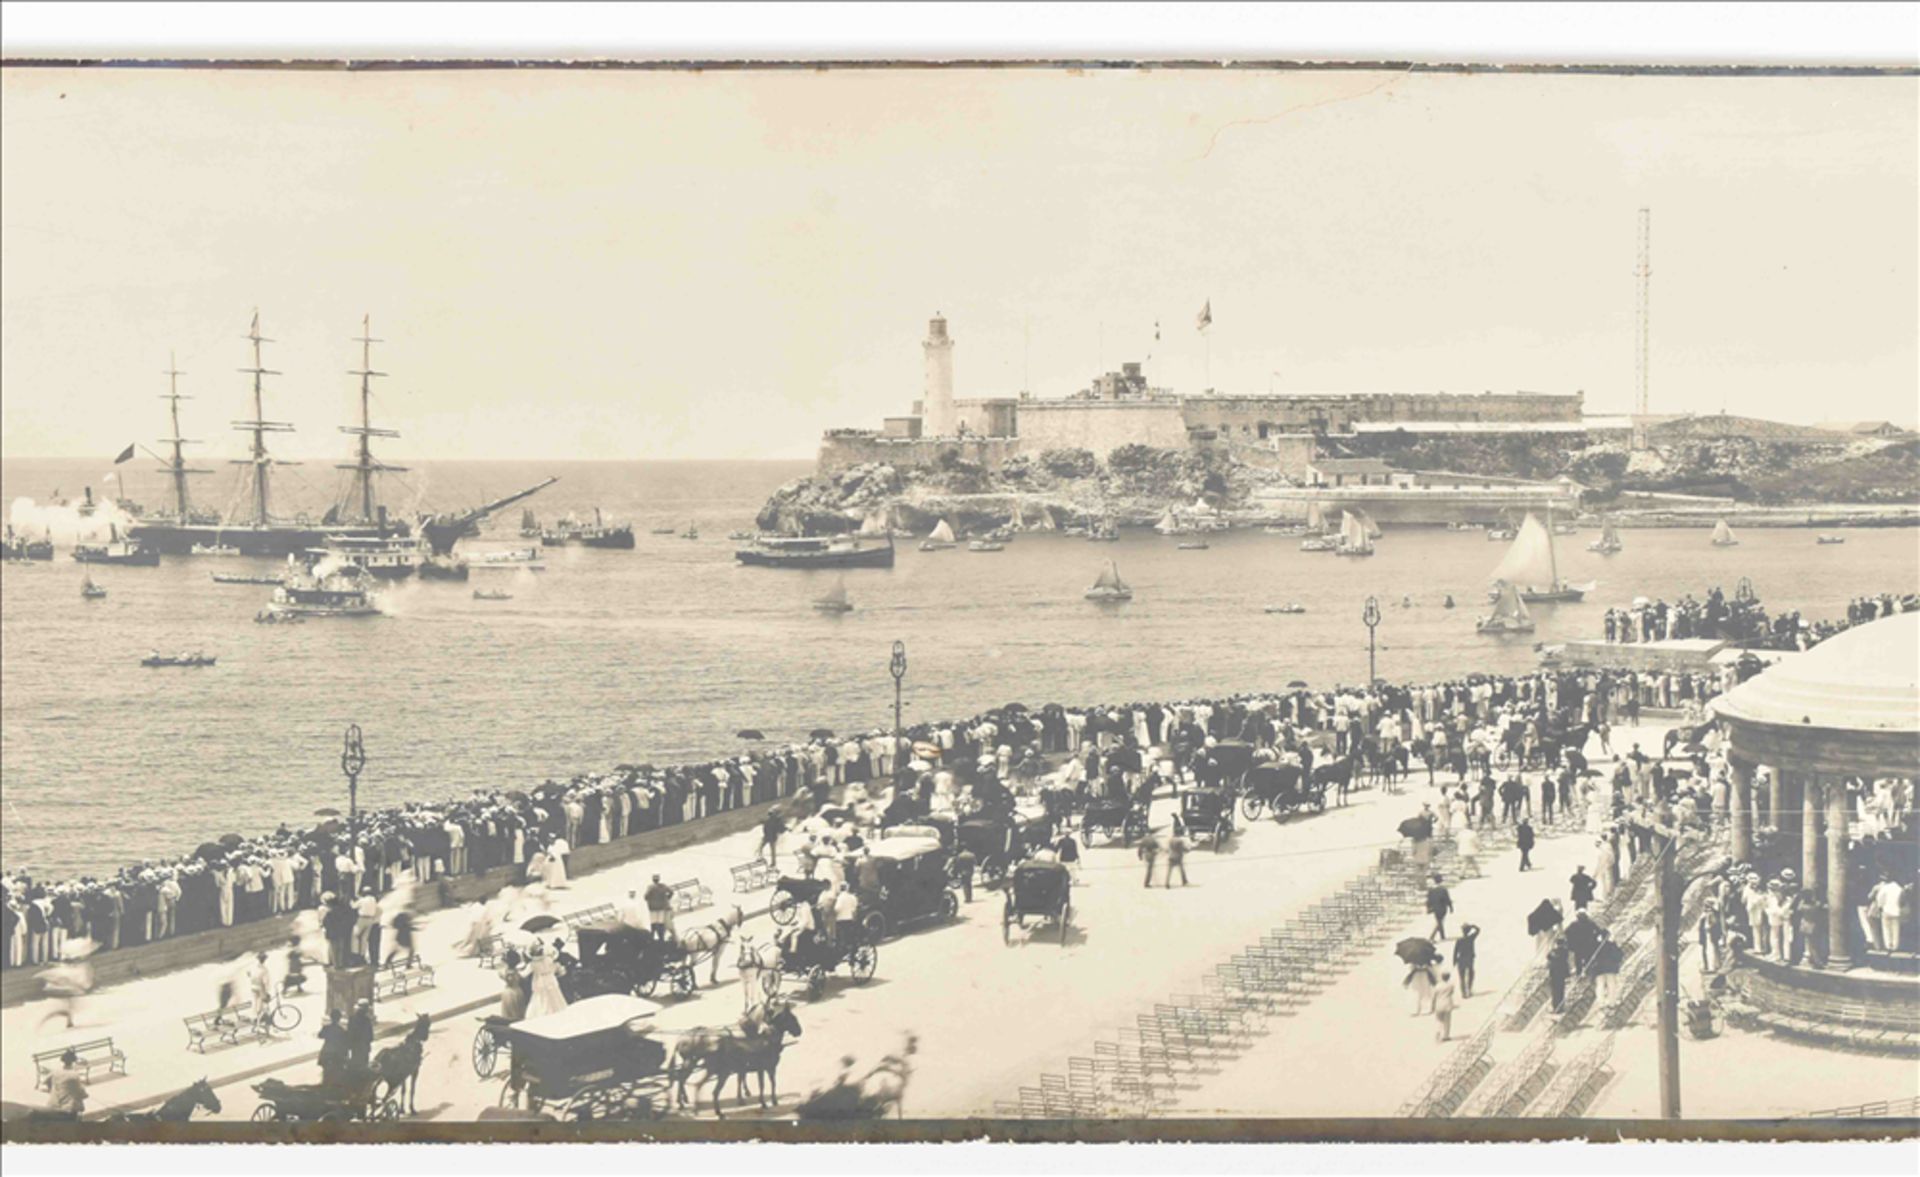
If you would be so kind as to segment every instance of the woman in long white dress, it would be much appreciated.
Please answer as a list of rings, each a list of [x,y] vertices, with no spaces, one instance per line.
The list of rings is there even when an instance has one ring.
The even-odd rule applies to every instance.
[[[565,857],[570,849],[564,839],[557,838],[545,848],[546,857],[544,875],[544,883],[550,891],[564,889],[569,886],[565,863]]]
[[[565,1009],[568,1003],[558,984],[559,965],[553,954],[542,952],[528,961],[528,971],[531,978],[531,989],[528,1013],[530,1017],[537,1017]]]

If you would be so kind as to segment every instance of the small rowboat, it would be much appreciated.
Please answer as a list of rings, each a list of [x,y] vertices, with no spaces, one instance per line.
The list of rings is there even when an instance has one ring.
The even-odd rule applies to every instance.
[[[217,658],[198,654],[189,655],[169,656],[153,655],[143,658],[141,663],[144,668],[169,668],[173,667],[186,668],[210,667],[216,664]]]
[[[493,601],[501,601],[513,599],[511,595],[503,591],[495,590],[475,590],[472,595],[474,600]]]
[[[1269,614],[1304,614],[1307,610],[1304,606],[1294,602],[1282,605],[1271,605],[1266,607],[1264,611]]]

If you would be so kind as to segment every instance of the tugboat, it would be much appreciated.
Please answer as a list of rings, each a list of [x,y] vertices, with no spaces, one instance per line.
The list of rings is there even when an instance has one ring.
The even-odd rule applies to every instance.
[[[156,567],[160,562],[160,551],[145,544],[120,538],[117,526],[110,525],[110,542],[103,544],[76,544],[72,553],[73,559],[79,563],[128,566]]]
[[[1114,561],[1108,560],[1096,582],[1083,595],[1088,600],[1103,603],[1121,602],[1131,600],[1133,595],[1132,590],[1121,580]]]
[[[892,568],[896,553],[890,536],[883,546],[874,544],[855,535],[840,535],[827,537],[782,537],[760,536],[753,547],[737,549],[734,556],[740,563],[751,566],[814,569],[823,568]]]
[[[95,583],[89,575],[84,579],[81,594],[83,598],[88,600],[101,599],[107,596],[107,590]]]
[[[553,528],[541,533],[542,546],[563,546],[574,544],[595,548],[629,550],[636,547],[631,523],[609,526],[604,523],[600,509],[595,507],[593,524],[589,525],[574,519],[571,515],[564,518]],[[655,529],[654,534],[674,535],[674,528]]]
[[[373,578],[383,580],[399,580],[413,576],[423,563],[423,545],[418,537],[351,535],[327,536],[326,547],[309,549],[308,556],[315,564],[330,559],[358,568]]]
[[[848,600],[844,578],[841,578],[827,593],[813,603],[814,611],[831,614],[844,614],[852,611],[854,607]]]
[[[365,617],[380,616],[381,612],[370,594],[371,578],[361,570],[352,567],[316,577],[312,572],[290,574],[274,594],[266,612],[279,616],[322,617]]]

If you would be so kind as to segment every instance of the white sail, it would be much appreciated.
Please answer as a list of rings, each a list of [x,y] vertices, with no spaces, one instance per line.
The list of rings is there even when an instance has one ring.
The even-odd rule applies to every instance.
[[[1612,520],[1608,518],[1603,523],[1600,541],[1603,546],[1617,546],[1620,542]]]
[[[1726,545],[1736,542],[1734,535],[1725,520],[1722,518],[1717,520],[1712,535],[1711,542],[1718,545]]]
[[[1541,590],[1554,588],[1555,566],[1552,535],[1536,516],[1529,512],[1503,559],[1490,575],[1491,579]]]
[[[1054,532],[1057,528],[1050,509],[1043,506],[1033,530]]]
[[[1497,586],[1498,593],[1492,613],[1485,623],[1490,627],[1516,629],[1532,628],[1533,623],[1530,613],[1515,586],[1506,580],[1500,580]]]
[[[847,593],[844,578],[841,578],[818,602],[823,605],[834,606],[844,606],[847,602]]]
[[[942,543],[955,543],[955,534],[944,517],[934,527],[927,538],[931,541]]]
[[[1172,508],[1168,507],[1155,525],[1155,530],[1163,534],[1169,533],[1177,529],[1179,525]]]
[[[1108,560],[1093,587],[1097,589],[1122,590],[1126,588],[1119,575],[1114,561]]]
[[[1368,537],[1366,529],[1359,517],[1351,512],[1343,512],[1341,530],[1341,541],[1348,550],[1359,550],[1368,546]]]
[[[1378,539],[1381,535],[1380,528],[1365,510],[1355,506],[1351,511],[1359,520],[1364,529],[1368,539]]]
[[[1023,518],[1024,512],[1024,503],[1017,500],[1007,525],[1008,531],[1019,532],[1025,529]]]
[[[1306,519],[1306,526],[1309,531],[1320,533],[1326,532],[1327,527],[1320,503],[1316,500],[1309,503]]]
[[[887,529],[881,512],[877,510],[868,514],[863,520],[858,530],[860,536],[877,538],[885,535]]]

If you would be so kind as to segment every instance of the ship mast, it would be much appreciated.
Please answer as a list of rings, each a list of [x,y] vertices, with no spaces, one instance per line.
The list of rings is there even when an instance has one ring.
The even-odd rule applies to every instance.
[[[392,466],[376,461],[371,454],[370,437],[398,438],[398,431],[373,428],[370,423],[371,378],[388,375],[371,368],[370,349],[372,342],[383,342],[370,336],[370,315],[363,315],[363,335],[355,339],[363,345],[362,368],[348,372],[361,377],[360,397],[361,419],[359,426],[339,426],[341,432],[359,437],[357,460],[350,464],[341,464],[336,468],[356,471],[356,490],[361,520],[368,523],[378,522],[374,498],[374,480],[376,473],[384,471],[404,471],[403,467]]]
[[[232,427],[239,431],[253,433],[249,458],[234,460],[234,464],[251,466],[255,504],[255,525],[262,527],[270,525],[269,504],[269,468],[274,464],[294,464],[269,458],[264,438],[268,432],[292,432],[294,427],[289,423],[264,420],[262,377],[281,373],[262,367],[261,343],[274,341],[262,337],[259,332],[259,313],[255,309],[247,338],[252,342],[253,367],[238,369],[253,375],[253,419],[232,422]]]
[[[1551,574],[1550,589],[1557,592],[1560,587],[1557,569],[1557,555],[1553,524],[1552,506],[1550,502],[1546,505],[1548,550]]]
[[[159,440],[164,444],[170,444],[172,448],[172,459],[162,467],[170,472],[175,490],[177,520],[184,525],[190,520],[188,485],[188,475],[211,473],[207,470],[190,468],[185,464],[182,447],[186,444],[200,444],[196,441],[182,437],[178,413],[178,401],[191,398],[177,392],[177,377],[182,374],[177,368],[177,359],[170,352],[169,367],[166,373],[169,377],[169,392],[160,398],[170,401],[172,436]]]

